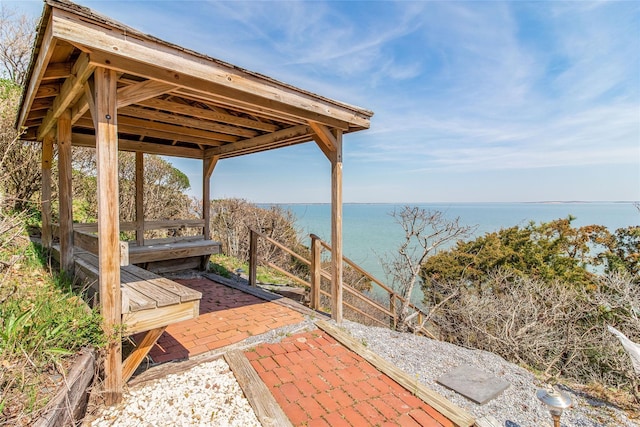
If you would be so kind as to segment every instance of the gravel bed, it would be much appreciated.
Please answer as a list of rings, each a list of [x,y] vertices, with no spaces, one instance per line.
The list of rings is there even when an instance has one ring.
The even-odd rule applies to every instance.
[[[124,394],[122,403],[111,408],[104,409],[90,425],[95,427],[116,426],[128,427],[149,426],[184,426],[259,427],[261,426],[229,367],[223,359],[213,361],[198,365],[180,374],[171,374],[161,379],[132,388]]]
[[[495,417],[504,427],[527,427],[551,425],[551,416],[535,396],[536,390],[544,386],[530,372],[505,360],[499,356],[485,351],[466,349],[452,344],[429,339],[425,337],[395,332],[388,329],[365,326],[345,320],[342,326],[356,339],[364,344],[371,350],[412,376],[416,376],[419,382],[442,395],[455,404],[471,413],[476,419],[489,415]],[[498,397],[483,405],[479,405],[452,391],[438,384],[436,379],[463,364],[470,365],[490,373],[509,382],[510,386]],[[562,427],[591,427],[638,427],[637,423],[629,419],[624,412],[604,403],[587,398],[567,388],[562,389],[571,395],[574,405],[562,415]]]

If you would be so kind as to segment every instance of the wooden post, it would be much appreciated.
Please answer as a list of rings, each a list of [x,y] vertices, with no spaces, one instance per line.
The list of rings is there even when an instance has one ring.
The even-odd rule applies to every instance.
[[[311,287],[310,304],[312,309],[319,310],[320,306],[321,273],[321,250],[322,248],[320,240],[318,236],[311,234],[311,272],[310,276]]]
[[[71,153],[72,134],[71,131],[71,114],[70,110],[65,110],[61,115],[57,121],[58,166],[59,170],[59,227],[60,249],[60,269],[70,275],[73,275],[74,260],[73,259],[73,223],[72,200],[72,176]]]
[[[137,151],[135,159],[136,165],[135,178],[136,190],[135,201],[136,205],[135,207],[136,229],[136,241],[138,246],[144,246],[144,166],[144,153]]]
[[[250,229],[250,246],[249,269],[249,284],[254,287],[257,286],[257,243],[258,235],[254,230]]]
[[[396,303],[395,298],[395,294],[391,293],[389,293],[389,310],[391,313],[390,324],[390,328],[395,330],[397,325]]]
[[[96,146],[98,205],[99,269],[100,301],[104,328],[108,338],[107,351],[105,362],[105,399],[107,406],[121,402],[123,389],[121,338],[121,299],[119,229],[118,174],[117,99],[117,79],[115,71],[99,68],[94,73],[95,80],[96,132]]]
[[[51,172],[53,153],[53,142],[55,138],[53,134],[49,133],[43,140],[42,145],[42,183],[41,204],[42,226],[42,243],[45,248],[51,248],[52,240],[52,235],[51,224],[52,220],[51,199]]]
[[[216,164],[220,156],[214,156],[212,157],[203,159],[203,202],[202,206],[203,212],[202,216],[204,221],[203,235],[205,240],[211,240],[210,225],[210,210],[211,206],[210,199],[210,179]]]
[[[343,315],[343,286],[342,282],[343,274],[343,266],[342,262],[343,254],[342,229],[342,130],[336,130],[334,134],[336,144],[335,151],[331,153],[331,164],[332,168],[331,183],[331,235],[332,257],[332,317],[338,324],[342,323]]]

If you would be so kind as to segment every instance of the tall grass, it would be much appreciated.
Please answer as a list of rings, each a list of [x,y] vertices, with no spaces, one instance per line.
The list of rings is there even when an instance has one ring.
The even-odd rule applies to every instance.
[[[64,376],[73,356],[86,345],[101,346],[104,342],[100,318],[97,312],[90,309],[72,289],[71,282],[62,276],[51,273],[47,265],[46,258],[41,249],[30,242],[26,233],[27,217],[24,213],[12,214],[0,213],[0,229],[12,231],[0,234],[0,425],[27,425],[34,418],[46,403],[55,388]]]

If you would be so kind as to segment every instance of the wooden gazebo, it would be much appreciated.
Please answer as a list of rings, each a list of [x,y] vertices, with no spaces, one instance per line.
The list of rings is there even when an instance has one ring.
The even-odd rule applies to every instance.
[[[143,153],[199,159],[203,161],[203,237],[209,239],[210,178],[217,162],[223,159],[306,142],[314,141],[331,163],[332,279],[332,315],[340,322],[342,315],[342,229],[342,134],[368,129],[373,112],[322,97],[264,76],[154,38],[65,0],[46,0],[17,121],[18,127],[25,130],[23,138],[42,142],[43,187],[42,191],[43,239],[45,245],[51,245],[51,167],[54,143],[58,150],[59,184],[59,231],[61,268],[70,272],[74,265],[74,232],[71,183],[71,146],[95,147],[97,160],[98,218],[95,251],[98,257],[100,303],[106,331],[113,334],[105,367],[107,400],[112,403],[120,399],[123,385],[120,340],[116,327],[122,323],[121,266],[127,264],[121,255],[118,197],[118,150],[135,152],[137,163],[136,204],[137,220],[131,229],[136,230],[138,243],[144,244],[143,234],[142,189]]]

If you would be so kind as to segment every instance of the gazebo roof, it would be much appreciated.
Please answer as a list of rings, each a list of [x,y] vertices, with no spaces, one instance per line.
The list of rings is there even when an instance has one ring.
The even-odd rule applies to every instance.
[[[119,149],[199,159],[210,157],[227,158],[315,140],[330,141],[325,134],[335,128],[347,133],[368,128],[373,112],[329,99],[147,35],[66,0],[46,0],[17,121],[18,127],[26,128],[25,140],[42,140],[56,125],[56,121],[65,110],[71,109],[73,145],[95,146],[94,125],[89,108],[93,72],[98,66],[118,71],[118,117]]]

